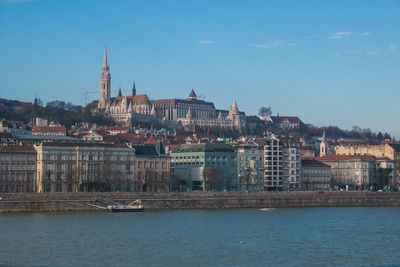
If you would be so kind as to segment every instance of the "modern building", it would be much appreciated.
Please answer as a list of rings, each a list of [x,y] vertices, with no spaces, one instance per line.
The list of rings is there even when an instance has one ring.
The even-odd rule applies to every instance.
[[[76,192],[81,191],[85,192],[92,191],[132,191],[135,169],[135,150],[127,145],[113,144],[83,143],[68,143],[45,142],[35,146],[37,153],[37,180],[36,184],[37,192]]]
[[[329,190],[331,187],[331,181],[332,177],[331,170],[331,166],[328,165],[316,160],[312,159],[305,159],[301,161],[301,190],[313,190],[317,191],[322,190]]]
[[[293,190],[300,190],[301,186],[301,147],[299,142],[295,138],[287,137],[277,137],[273,135],[267,138],[267,142],[264,148],[264,190],[270,191]]]
[[[18,193],[35,192],[36,166],[36,151],[33,146],[23,145],[8,145],[6,146],[0,146],[0,192]]]
[[[231,145],[215,143],[205,143],[203,144],[185,144],[181,145],[170,153],[171,159],[171,170],[176,178],[185,181],[186,187],[189,190],[237,190],[237,176],[236,153]]]
[[[267,140],[266,144],[264,147],[264,190],[269,191],[281,191],[283,188],[283,183],[284,177],[283,170],[284,166],[283,151],[283,147],[281,142],[278,138],[274,136],[270,136]]]

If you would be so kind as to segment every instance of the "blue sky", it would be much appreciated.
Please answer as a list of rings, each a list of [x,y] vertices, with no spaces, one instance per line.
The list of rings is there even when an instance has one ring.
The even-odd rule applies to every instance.
[[[0,0],[0,97],[30,101],[37,95],[45,102],[57,99],[83,105],[83,90],[98,90],[104,45],[108,46],[108,60],[112,77],[112,89],[130,89],[135,76],[138,93],[147,93],[150,99],[186,98],[192,88],[204,99],[215,103],[217,108],[227,108],[236,98],[240,110],[256,115],[261,105],[271,106],[274,114],[298,116],[305,122],[320,126],[336,125],[349,130],[354,125],[378,131],[388,132],[400,138],[399,102],[400,94],[400,1],[166,1],[35,0]],[[98,95],[90,95],[89,99],[94,100]]]

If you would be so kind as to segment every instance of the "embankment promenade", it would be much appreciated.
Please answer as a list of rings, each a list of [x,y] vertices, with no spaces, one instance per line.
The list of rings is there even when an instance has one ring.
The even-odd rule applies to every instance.
[[[15,212],[58,212],[81,211],[93,211],[100,210],[87,204],[96,204],[96,198],[103,198],[121,203],[128,204],[139,199],[146,210],[177,209],[213,209],[236,208],[278,208],[301,207],[351,207],[374,206],[395,206],[400,207],[400,192],[370,192],[358,191],[356,192],[326,192],[322,194],[318,194],[315,192],[255,192],[249,193],[227,192],[219,192],[164,193],[70,193],[47,193],[5,194],[10,199],[6,201],[0,201],[0,213]]]

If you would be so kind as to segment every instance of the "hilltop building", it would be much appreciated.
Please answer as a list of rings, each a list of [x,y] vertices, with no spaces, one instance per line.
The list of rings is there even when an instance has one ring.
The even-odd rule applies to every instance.
[[[176,127],[180,125],[189,128],[197,127],[207,128],[214,127],[241,130],[246,127],[246,117],[244,112],[239,112],[236,101],[232,105],[229,110],[217,110],[212,102],[207,102],[203,100],[199,100],[193,89],[187,99],[167,99],[150,101],[146,94],[136,94],[136,88],[133,82],[132,95],[123,96],[120,88],[117,97],[111,97],[111,75],[107,60],[107,52],[105,48],[103,64],[100,76],[100,93],[97,108],[107,113],[120,125],[132,125],[133,121],[144,122],[156,122],[166,124],[172,127]]]

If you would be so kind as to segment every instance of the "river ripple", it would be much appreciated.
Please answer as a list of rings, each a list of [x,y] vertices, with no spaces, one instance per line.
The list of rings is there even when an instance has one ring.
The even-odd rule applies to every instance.
[[[265,210],[255,209],[146,211],[142,213],[80,213],[4,214],[0,215],[0,265],[55,266],[229,266],[400,266],[400,208],[305,208]]]

